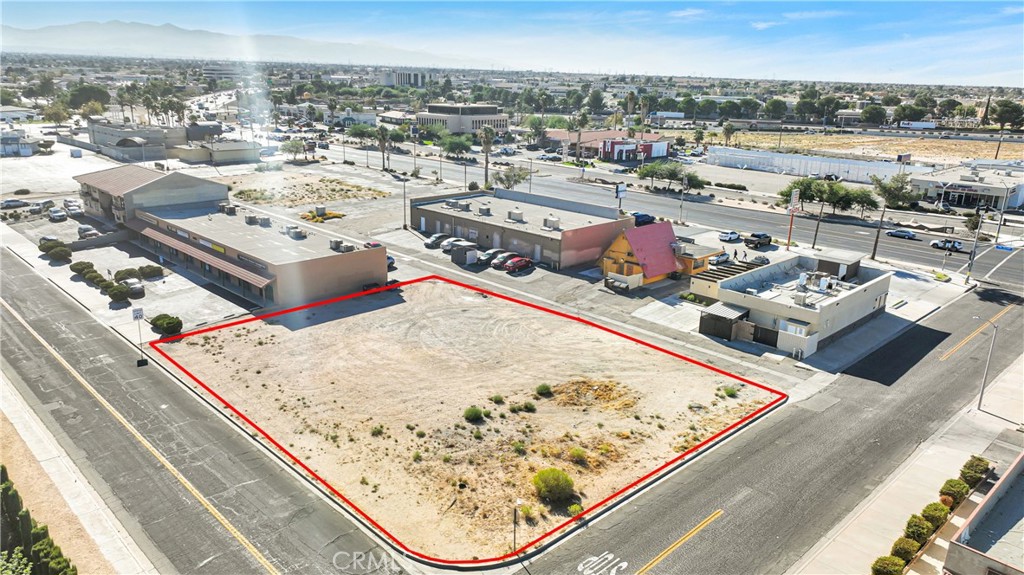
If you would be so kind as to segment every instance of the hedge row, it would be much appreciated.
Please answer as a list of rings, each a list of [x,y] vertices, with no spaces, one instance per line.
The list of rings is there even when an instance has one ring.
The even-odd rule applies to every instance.
[[[903,536],[895,541],[888,556],[878,557],[871,566],[872,575],[901,575],[905,567],[916,555],[920,549],[937,530],[948,521],[950,511],[964,501],[972,488],[979,483],[989,468],[990,463],[982,457],[972,456],[964,465],[960,472],[961,479],[948,479],[939,491],[940,501],[927,504],[919,515],[912,515],[907,521]]]
[[[57,240],[58,241],[47,241],[39,245],[39,250],[48,256],[51,260],[67,262],[71,261],[72,253],[70,249],[61,241]]]
[[[9,477],[5,466],[0,464],[0,520],[8,528],[0,539],[2,551],[11,553],[18,548],[22,556],[29,560],[32,574],[57,575],[77,575],[77,568],[63,555],[59,546],[55,545],[49,535],[47,526],[33,520],[28,509],[24,508],[21,498]]]

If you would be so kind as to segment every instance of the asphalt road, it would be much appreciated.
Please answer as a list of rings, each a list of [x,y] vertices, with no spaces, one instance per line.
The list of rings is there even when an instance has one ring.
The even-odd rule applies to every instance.
[[[285,469],[187,390],[154,366],[136,368],[138,351],[105,327],[8,251],[1,250],[0,259],[3,299],[20,315],[129,422],[267,559],[276,571],[283,573],[340,573],[332,563],[336,552],[382,552],[379,544],[354,526],[351,521],[290,471]],[[160,573],[234,574],[267,572],[242,545],[147,450],[2,307],[2,369],[145,551]]]
[[[761,230],[784,242],[788,231],[789,217],[783,213],[750,210],[718,204],[705,195],[689,195],[681,203],[678,197],[644,193],[629,193],[622,204],[623,209],[640,211],[674,219],[680,218],[680,207],[684,221],[715,229],[739,231],[742,235]],[[879,259],[897,262],[903,261],[942,270],[965,271],[972,242],[965,240],[964,252],[944,257],[945,251],[929,247],[928,241],[944,236],[920,234],[915,241],[886,236],[883,229],[877,251]],[[532,192],[572,200],[603,205],[613,204],[612,191],[605,187],[568,182],[565,178],[579,174],[577,169],[534,160],[533,167],[546,175],[533,177]],[[1024,288],[1024,256],[1020,247],[1010,252],[995,250],[991,243],[981,241],[971,276],[1014,289]],[[822,219],[816,246],[872,253],[876,228],[853,218]],[[459,181],[465,176],[471,181],[483,182],[483,166],[463,166],[445,161],[440,169],[447,179]],[[812,245],[817,218],[795,218],[792,240],[801,245]],[[412,155],[391,154],[391,166],[398,171],[411,171],[413,167]],[[420,158],[415,161],[424,177],[439,166],[438,158]],[[366,152],[348,146],[345,156],[361,165],[367,164]],[[340,161],[342,157],[341,147],[336,145],[329,150],[318,150],[330,158]],[[370,151],[369,166],[380,167],[381,153]],[[741,242],[726,247],[743,251]],[[531,186],[526,183],[517,186],[519,190],[530,190]],[[773,246],[761,251],[769,253],[783,248]],[[491,165],[492,171],[504,168]],[[984,230],[994,231],[989,223]],[[517,158],[515,164],[527,165]]]
[[[626,504],[623,509],[594,524],[519,573],[575,573],[588,558],[613,556],[605,569],[587,575],[633,574],[719,510],[724,512],[646,571],[651,575],[783,573],[881,483],[904,459],[977,395],[989,343],[988,329],[943,361],[939,358],[972,332],[986,320],[1010,304],[1014,308],[999,320],[1000,331],[990,373],[999,374],[1020,352],[1024,321],[1020,300],[1000,290],[980,289],[916,326],[856,364],[826,389],[805,401],[783,407],[780,411]],[[629,567],[612,570],[625,561]]]

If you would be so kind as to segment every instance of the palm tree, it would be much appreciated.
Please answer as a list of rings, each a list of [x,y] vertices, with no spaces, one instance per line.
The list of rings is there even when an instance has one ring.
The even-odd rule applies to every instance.
[[[151,94],[146,94],[142,96],[141,103],[144,108],[147,112],[147,120],[149,124],[152,124],[153,116],[158,108],[156,101]]]
[[[385,160],[385,156],[389,139],[389,129],[382,125],[377,127],[376,134],[377,143],[382,156],[382,170],[386,170]]]
[[[327,108],[330,113],[331,121],[332,126],[335,121],[335,111],[338,109],[339,105],[337,98],[332,97],[328,99]]]
[[[481,144],[481,149],[485,156],[484,186],[486,187],[489,180],[489,155],[492,149],[493,141],[496,135],[494,128],[490,126],[484,126],[478,130],[477,134]]]
[[[576,131],[577,136],[576,141],[575,161],[579,164],[581,153],[581,140],[582,132],[589,124],[589,115],[584,111],[581,112],[573,116],[568,119],[569,127],[569,131]]]
[[[274,107],[274,111],[277,112],[279,107],[283,102],[284,98],[282,94],[275,92],[270,95],[270,99]]]
[[[732,136],[736,132],[736,128],[731,122],[727,122],[722,129],[722,133],[725,141],[725,145],[728,146]]]

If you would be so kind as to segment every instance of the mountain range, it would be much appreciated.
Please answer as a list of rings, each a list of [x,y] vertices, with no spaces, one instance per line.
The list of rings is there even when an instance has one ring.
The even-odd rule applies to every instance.
[[[418,52],[385,45],[323,41],[276,35],[235,35],[199,30],[188,30],[169,24],[159,26],[134,22],[109,21],[105,22],[82,22],[31,29],[16,28],[6,25],[0,26],[0,51],[17,52],[150,58],[292,62],[326,64],[404,66],[450,68],[494,68],[495,63],[475,59]]]

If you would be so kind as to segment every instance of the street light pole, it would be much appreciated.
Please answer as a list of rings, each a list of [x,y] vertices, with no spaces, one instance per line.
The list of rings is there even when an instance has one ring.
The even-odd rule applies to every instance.
[[[989,369],[998,330],[998,325],[989,320],[984,320],[993,326],[993,331],[990,346],[988,353],[982,380],[981,381],[981,389],[978,402],[978,410],[981,410],[983,398],[988,377]],[[974,316],[974,319],[980,319],[980,316]]]
[[[821,221],[823,216],[823,209],[825,204],[822,200],[814,234],[811,249],[815,249],[817,239]]]
[[[406,189],[406,185],[407,179],[403,178],[402,182],[403,186],[403,200],[402,204],[403,218],[403,229],[408,229],[407,208]]]
[[[977,226],[968,264],[967,275],[968,281],[970,277],[973,269],[973,265],[977,255],[977,249],[981,227],[982,229],[983,220],[979,209],[977,215],[978,217]]]
[[[530,172],[529,177],[529,182],[528,193],[532,193],[532,183],[533,175],[532,162],[532,158],[530,158],[529,161],[529,168]]]
[[[1002,184],[1005,190],[1004,195],[1004,199],[998,211],[998,221],[994,242],[997,246],[999,243],[999,237],[1004,217],[1004,213],[1007,208],[1010,185]]]

